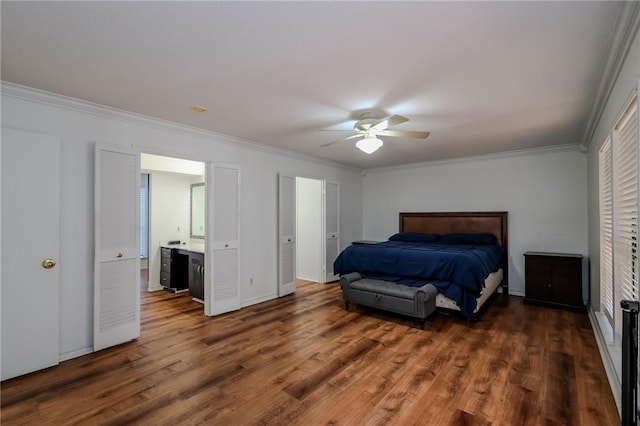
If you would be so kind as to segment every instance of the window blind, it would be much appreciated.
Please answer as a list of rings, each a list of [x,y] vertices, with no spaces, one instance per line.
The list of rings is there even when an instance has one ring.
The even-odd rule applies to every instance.
[[[140,258],[148,258],[148,243],[147,245],[148,237],[148,196],[149,174],[141,174],[140,201]]]
[[[600,209],[600,280],[601,302],[601,309],[605,314],[613,328],[614,308],[613,277],[613,181],[612,158],[612,148],[611,139],[609,136],[600,149],[599,154],[599,187]]]
[[[623,299],[638,300],[638,186],[638,131],[637,98],[636,96],[614,128],[613,135],[614,170],[614,195],[613,199],[614,229],[614,327],[616,334],[620,334],[622,327],[622,317],[619,302]]]

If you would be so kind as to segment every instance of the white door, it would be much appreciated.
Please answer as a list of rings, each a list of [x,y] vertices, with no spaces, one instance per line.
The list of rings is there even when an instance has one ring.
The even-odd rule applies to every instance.
[[[1,232],[2,236],[1,275],[1,379],[3,380],[55,365],[59,362],[59,288],[60,252],[60,142],[58,137],[3,128],[0,148],[1,166]]]
[[[339,253],[340,245],[339,222],[339,182],[324,181],[324,219],[325,243],[324,258],[325,282],[331,282],[339,279],[339,277],[333,273],[333,264]]]
[[[206,247],[213,246],[213,250],[206,248],[208,262],[205,263],[205,315],[211,316],[240,309],[240,247],[239,224],[240,200],[240,169],[236,166],[207,163],[207,188],[211,188],[207,195],[207,221],[205,228],[213,231],[207,234],[213,236],[213,242]]]
[[[140,299],[139,278],[140,262],[139,237],[140,211],[139,198],[140,176],[140,152],[122,147],[96,144],[95,153],[95,240],[94,285],[94,350],[99,350],[135,339],[140,336]]]
[[[296,233],[295,214],[296,203],[295,199],[296,183],[295,177],[279,174],[278,197],[278,221],[278,256],[279,262],[278,295],[281,297],[293,293],[296,288],[296,284],[295,280],[296,274],[295,268],[296,260],[295,256],[296,250],[295,231]]]

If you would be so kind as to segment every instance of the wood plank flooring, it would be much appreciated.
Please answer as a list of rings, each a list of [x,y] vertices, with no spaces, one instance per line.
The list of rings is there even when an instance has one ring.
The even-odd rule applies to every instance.
[[[222,425],[556,425],[612,425],[621,424],[587,316],[560,310],[524,305],[520,297],[496,296],[479,322],[468,323],[460,317],[439,315],[421,331],[414,320],[356,306],[345,312],[338,284],[300,283],[296,294],[213,318],[204,317],[202,305],[192,302],[187,294],[142,293],[142,336],[136,341],[61,363],[59,366],[1,383],[1,421],[3,425],[130,424],[161,425],[203,424]]]

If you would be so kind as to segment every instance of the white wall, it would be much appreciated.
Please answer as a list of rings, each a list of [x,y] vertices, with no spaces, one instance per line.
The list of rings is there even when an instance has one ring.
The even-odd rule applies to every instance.
[[[61,360],[92,351],[93,291],[93,221],[94,143],[98,142],[137,147],[143,152],[195,160],[237,164],[241,169],[240,256],[241,302],[244,306],[277,297],[277,174],[308,175],[341,182],[341,233],[346,241],[362,238],[362,183],[360,172],[354,169],[190,128],[23,88],[2,83],[2,126],[55,135],[61,137],[61,218],[60,307],[61,317],[60,338]],[[254,278],[253,285],[248,284],[250,278]]]
[[[415,166],[367,171],[364,181],[364,239],[385,240],[398,230],[399,212],[440,211],[509,211],[509,293],[524,296],[524,264],[523,253],[527,251],[548,251],[587,254],[587,219],[586,156],[578,151],[577,146],[432,163]]]
[[[153,290],[162,288],[160,284],[160,272],[161,262],[160,243],[175,240],[190,242],[190,187],[192,176],[155,172],[151,172],[150,177],[150,210],[149,265],[149,288]]]
[[[297,177],[296,182],[296,274],[298,278],[318,282],[323,282],[322,275],[322,249],[323,245],[322,230],[322,184],[320,180]]]
[[[204,176],[205,164],[201,162],[169,157],[143,153],[141,155],[141,169],[158,171],[191,175]]]

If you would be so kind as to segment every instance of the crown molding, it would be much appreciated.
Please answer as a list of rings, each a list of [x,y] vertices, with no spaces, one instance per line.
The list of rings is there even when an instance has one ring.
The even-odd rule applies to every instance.
[[[365,174],[369,172],[375,172],[423,167],[440,164],[455,163],[485,159],[504,158],[532,154],[564,152],[582,150],[582,145],[574,144],[502,152],[490,154],[439,160],[367,169],[363,169],[341,163],[326,160],[267,145],[192,127],[177,123],[94,103],[4,81],[0,81],[0,90],[3,96],[14,98],[56,107],[77,112],[162,130],[207,141],[214,141],[235,147],[239,145],[252,150],[281,155],[294,159],[307,161]]]
[[[277,147],[197,128],[174,122],[90,102],[5,81],[0,81],[0,93],[4,96],[55,107],[77,112],[120,121],[142,126],[166,131],[176,134],[201,139],[207,141],[213,141],[236,147],[241,146],[251,150],[286,156],[294,159],[307,161],[357,172],[361,172],[360,168],[303,154]]]
[[[603,69],[602,75],[594,103],[589,117],[581,146],[582,151],[587,151],[591,142],[618,77],[626,59],[632,44],[640,26],[640,2],[636,1],[624,2],[618,18],[608,57]]]
[[[383,172],[397,170],[405,170],[413,168],[418,168],[438,165],[468,162],[482,160],[500,159],[518,157],[529,155],[551,154],[565,152],[581,152],[579,144],[564,144],[545,147],[506,151],[496,153],[464,157],[447,159],[400,165],[385,167],[366,169],[362,171],[363,176],[368,173]]]

